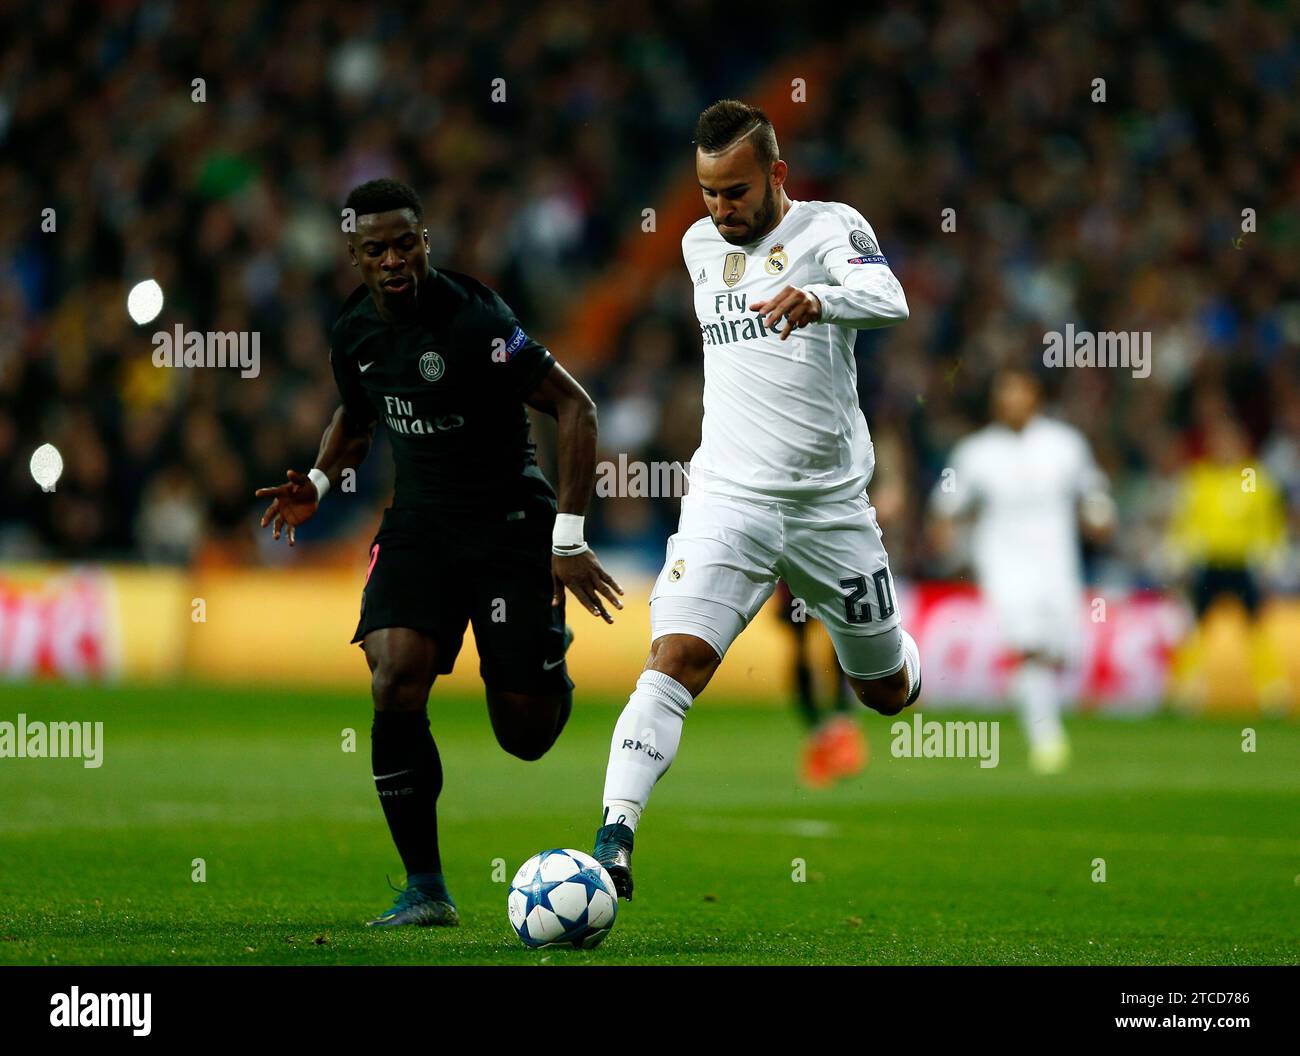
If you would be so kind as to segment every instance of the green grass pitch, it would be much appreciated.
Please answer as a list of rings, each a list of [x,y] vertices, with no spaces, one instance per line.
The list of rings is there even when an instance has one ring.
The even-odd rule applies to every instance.
[[[1300,726],[1267,720],[1073,720],[1075,765],[1058,779],[1030,775],[1016,724],[1003,716],[1000,767],[984,770],[971,760],[898,760],[889,755],[889,720],[869,716],[872,763],[861,778],[823,793],[803,790],[795,778],[801,731],[792,713],[703,699],[691,714],[676,764],[657,790],[638,837],[635,902],[622,904],[612,934],[597,951],[528,951],[514,937],[506,918],[507,879],[527,856],[554,845],[589,849],[598,816],[608,740],[620,702],[580,697],[560,743],[539,763],[523,763],[497,748],[481,701],[434,692],[431,707],[447,780],[440,809],[444,867],[464,920],[458,929],[367,930],[361,923],[392,899],[384,877],[401,875],[369,778],[369,704],[361,671],[357,688],[341,693],[67,686],[6,687],[3,720],[103,720],[105,764],[95,771],[74,760],[0,760],[0,964],[243,964],[1000,963],[1296,963],[1300,956]],[[1241,751],[1245,725],[1257,729],[1257,751]],[[356,730],[356,752],[341,750],[345,727]],[[190,878],[196,857],[206,862],[206,883]],[[1097,858],[1105,859],[1106,882],[1093,882]]]

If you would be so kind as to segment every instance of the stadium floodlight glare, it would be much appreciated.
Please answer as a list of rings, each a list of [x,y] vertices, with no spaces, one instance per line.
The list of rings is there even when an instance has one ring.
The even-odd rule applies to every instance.
[[[52,444],[46,443],[35,450],[30,461],[30,472],[36,483],[46,492],[54,492],[56,484],[62,473],[64,464],[60,452]]]
[[[127,310],[134,322],[141,326],[154,320],[162,310],[164,299],[162,288],[155,279],[147,279],[136,284],[127,295]]]

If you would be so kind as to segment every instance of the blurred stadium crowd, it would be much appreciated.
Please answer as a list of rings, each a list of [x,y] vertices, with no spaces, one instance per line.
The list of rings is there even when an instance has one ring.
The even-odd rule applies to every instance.
[[[1165,582],[1178,565],[1170,540],[1181,479],[1209,454],[1206,434],[1225,419],[1241,423],[1245,461],[1285,496],[1291,544],[1267,555],[1274,586],[1297,587],[1300,522],[1300,29],[1300,9],[1283,3],[1158,3],[886,4],[792,16],[787,8],[748,8],[742,19],[694,2],[567,3],[361,6],[336,2],[191,4],[159,1],[82,8],[30,3],[6,5],[0,59],[0,559],[277,560],[251,492],[311,463],[336,397],[326,359],[327,328],[352,285],[337,210],[351,185],[384,174],[409,181],[424,198],[434,260],[495,285],[533,334],[553,338],[605,268],[669,185],[691,177],[690,135],[699,109],[723,95],[749,99],[779,59],[809,58],[808,119],[779,136],[793,198],[845,200],[868,217],[909,297],[911,321],[858,339],[860,394],[877,446],[876,501],[895,569],[909,575],[949,571],[923,543],[926,497],[956,439],[984,422],[986,380],[998,363],[1040,363],[1045,330],[1151,331],[1151,376],[1086,367],[1043,372],[1052,411],[1084,428],[1113,483],[1122,525],[1095,574],[1135,585]],[[607,356],[571,366],[600,404],[604,458],[688,460],[698,439],[702,375],[690,283],[680,266],[665,275]],[[157,326],[262,332],[262,374],[153,368],[150,333],[125,315],[128,286],[156,277],[168,300]],[[595,499],[589,535],[598,546],[627,545],[653,566],[676,519],[674,500]],[[328,502],[302,540],[364,546],[391,481],[382,446],[360,474],[360,503]],[[67,467],[54,495],[41,494],[26,468],[31,449],[48,440],[62,451]],[[504,78],[507,100],[492,102],[492,78]],[[1243,234],[1242,210],[1254,209],[1257,230]],[[41,230],[44,208],[55,209],[56,231]]]

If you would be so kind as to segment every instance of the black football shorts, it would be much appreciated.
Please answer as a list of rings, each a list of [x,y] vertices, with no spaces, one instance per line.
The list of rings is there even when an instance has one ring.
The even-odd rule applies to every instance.
[[[388,627],[405,627],[430,635],[437,644],[437,674],[450,674],[463,642],[466,624],[472,624],[479,655],[481,679],[490,688],[526,693],[549,694],[573,688],[564,659],[564,604],[552,606],[551,539],[555,513],[553,504],[530,499],[526,508],[489,523],[470,523],[417,508],[387,509],[371,547],[359,622],[352,642],[362,642],[369,633]]]

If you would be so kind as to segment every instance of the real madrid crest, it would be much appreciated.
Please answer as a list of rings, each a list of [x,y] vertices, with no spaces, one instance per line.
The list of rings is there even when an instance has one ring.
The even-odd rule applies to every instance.
[[[742,252],[730,252],[725,257],[723,269],[723,280],[728,288],[734,287],[742,278],[746,267],[746,255]]]
[[[425,380],[432,383],[438,381],[445,371],[445,362],[437,352],[431,350],[424,353],[419,360],[419,371]]]
[[[782,274],[788,267],[788,257],[784,250],[783,244],[777,244],[772,247],[765,264],[766,271],[770,274],[775,275]]]
[[[679,581],[684,574],[685,567],[685,563],[684,559],[678,559],[673,565],[669,574],[669,579],[674,582]]]

